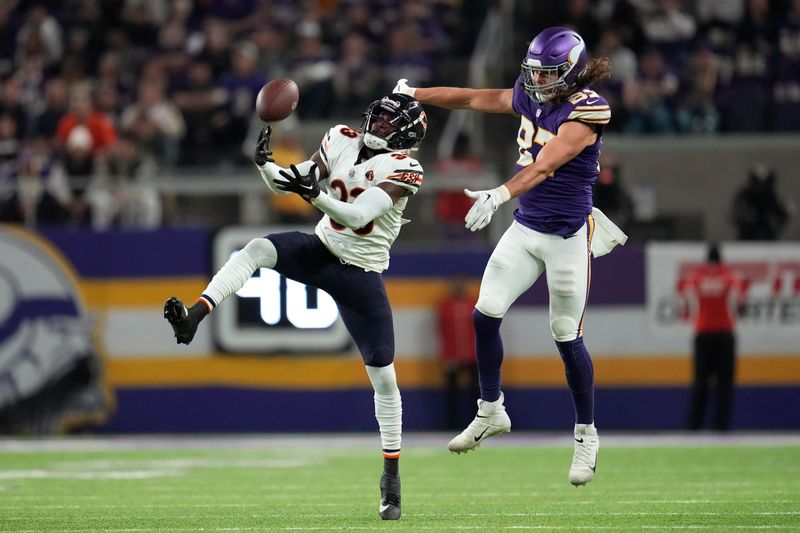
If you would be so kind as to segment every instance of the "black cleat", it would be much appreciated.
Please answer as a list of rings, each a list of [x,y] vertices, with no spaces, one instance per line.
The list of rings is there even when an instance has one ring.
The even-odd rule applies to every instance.
[[[197,330],[199,322],[198,318],[189,313],[187,309],[180,300],[175,297],[171,297],[164,303],[164,318],[168,320],[173,329],[176,340],[178,344],[189,344],[192,340]]]
[[[401,485],[399,476],[391,476],[384,473],[381,477],[380,482],[381,500],[379,510],[380,517],[384,520],[398,520],[401,516]]]

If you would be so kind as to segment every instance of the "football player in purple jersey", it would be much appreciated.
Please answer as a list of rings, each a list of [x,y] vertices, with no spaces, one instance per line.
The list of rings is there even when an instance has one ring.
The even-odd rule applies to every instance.
[[[533,284],[546,269],[550,303],[550,328],[563,361],[576,412],[575,449],[568,480],[574,485],[584,485],[594,477],[599,443],[594,421],[594,375],[592,362],[582,338],[582,324],[589,286],[591,259],[625,240],[624,234],[592,206],[592,187],[598,175],[602,132],[612,116],[607,101],[588,85],[611,74],[607,58],[588,60],[582,36],[567,27],[553,27],[540,32],[529,45],[520,76],[511,89],[476,89],[447,87],[413,88],[402,78],[394,90],[412,96],[423,103],[448,108],[512,114],[521,117],[516,140],[520,148],[514,177],[496,189],[464,192],[476,201],[466,217],[466,225],[472,232],[487,226],[498,207],[516,196],[520,199],[514,222],[498,243],[485,269],[478,301],[473,314],[481,392],[476,419],[449,443],[449,451],[461,453],[476,448],[484,439],[510,431],[511,423],[505,410],[499,377],[504,352],[499,330],[503,316],[514,301]],[[604,249],[598,252],[592,242],[601,232]]]

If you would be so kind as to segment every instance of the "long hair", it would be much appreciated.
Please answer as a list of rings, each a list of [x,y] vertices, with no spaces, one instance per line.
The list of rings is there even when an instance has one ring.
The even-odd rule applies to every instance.
[[[549,102],[555,105],[558,105],[567,101],[569,97],[588,86],[597,81],[611,77],[612,68],[608,58],[603,57],[592,59],[588,64],[584,70],[580,73],[575,83],[569,86],[563,87],[557,90]]]

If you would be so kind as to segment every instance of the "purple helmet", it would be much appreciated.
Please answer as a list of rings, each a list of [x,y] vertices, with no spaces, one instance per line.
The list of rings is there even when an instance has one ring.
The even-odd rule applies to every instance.
[[[525,59],[522,64],[522,74],[526,93],[530,98],[540,102],[545,102],[551,98],[556,89],[574,84],[580,73],[586,68],[587,60],[585,43],[578,33],[566,27],[552,27],[544,30],[535,37],[529,46]],[[550,78],[553,74],[557,75],[555,81],[544,83],[536,83],[537,73],[545,74]]]

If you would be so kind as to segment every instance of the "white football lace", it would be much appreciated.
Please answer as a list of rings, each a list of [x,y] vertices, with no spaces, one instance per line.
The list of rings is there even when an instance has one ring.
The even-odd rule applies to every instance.
[[[586,465],[591,467],[592,466],[591,462],[592,458],[591,447],[588,442],[586,443],[576,443],[576,445],[574,453],[573,462],[578,462]]]

